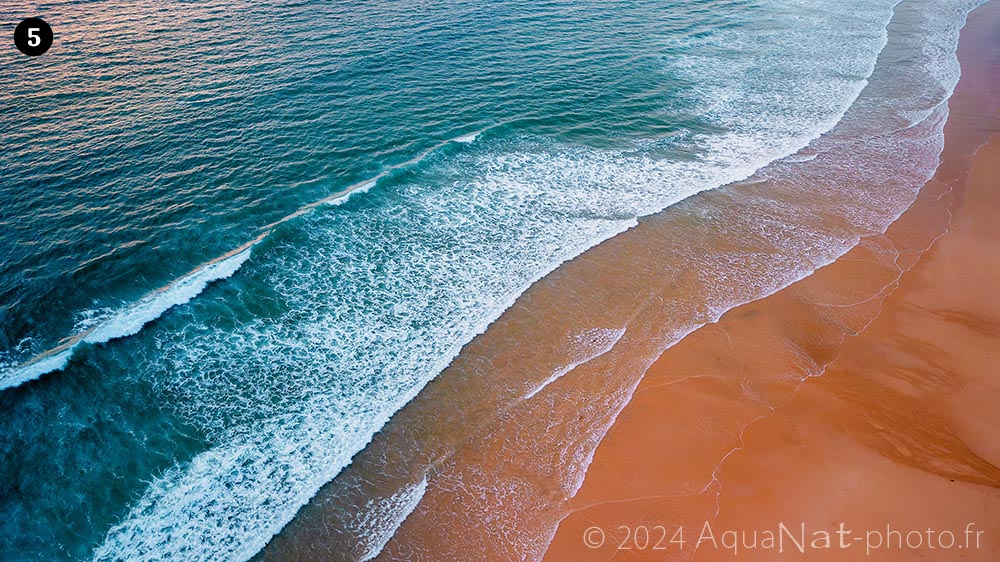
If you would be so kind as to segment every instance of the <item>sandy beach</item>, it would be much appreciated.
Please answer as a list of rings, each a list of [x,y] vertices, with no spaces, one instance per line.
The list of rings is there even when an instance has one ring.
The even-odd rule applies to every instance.
[[[851,244],[851,233],[866,222],[842,210],[852,206],[896,155],[906,159],[907,141],[919,136],[903,130],[876,166],[853,162],[850,144],[772,166],[764,176],[692,197],[564,264],[529,290],[391,421],[257,558],[263,560],[415,560],[708,560],[733,558],[731,549],[694,546],[706,522],[718,531],[761,532],[784,525],[831,531],[842,521],[860,537],[870,530],[947,530],[963,541],[969,525],[980,542],[964,549],[886,548],[871,555],[881,560],[992,560],[1000,550],[996,511],[1000,502],[996,402],[1000,261],[995,259],[999,142],[996,98],[989,86],[1000,83],[995,38],[1000,35],[1000,10],[995,2],[974,11],[961,37],[962,79],[950,100],[941,165],[915,198],[900,190],[905,210],[884,232],[870,232]],[[803,260],[801,249],[788,243],[806,234],[854,247],[833,262]],[[858,560],[866,554],[860,546],[782,552],[789,559]],[[858,192],[823,190],[828,161],[857,176]],[[759,546],[739,550],[740,559],[778,560],[776,552]],[[758,293],[771,284],[788,286],[761,299]],[[719,317],[713,304],[740,303]],[[782,271],[806,271],[785,279]]]
[[[1000,151],[996,98],[988,88],[1000,79],[1000,61],[994,40],[1000,32],[1000,10],[995,2],[974,13],[963,33],[959,54],[964,75],[952,99],[941,168],[915,204],[882,236],[869,237],[841,259],[771,297],[731,310],[716,323],[700,329],[660,356],[643,379],[634,396],[598,448],[571,514],[563,522],[544,560],[728,560],[738,551],[740,560],[863,560],[995,560],[1000,554],[997,512],[1000,501],[1000,439],[997,435],[1000,362],[1000,262],[994,249],[1000,238]],[[762,538],[781,523],[793,528],[836,530],[841,522],[865,540],[850,547],[807,548],[804,554],[787,542],[783,553],[767,547]],[[800,385],[787,383],[781,373],[804,361],[816,373]],[[606,545],[588,549],[582,542],[588,528],[606,529]],[[775,408],[769,400],[747,401],[747,385],[769,396],[792,395]],[[660,550],[638,548],[662,540]],[[723,545],[726,531],[737,546]]]

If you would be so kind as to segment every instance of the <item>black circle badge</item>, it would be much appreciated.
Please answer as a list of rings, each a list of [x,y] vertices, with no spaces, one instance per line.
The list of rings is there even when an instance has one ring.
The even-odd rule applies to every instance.
[[[30,56],[38,56],[44,54],[50,47],[53,41],[53,33],[51,28],[44,20],[37,18],[27,18],[16,27],[14,35],[16,47],[24,54]]]

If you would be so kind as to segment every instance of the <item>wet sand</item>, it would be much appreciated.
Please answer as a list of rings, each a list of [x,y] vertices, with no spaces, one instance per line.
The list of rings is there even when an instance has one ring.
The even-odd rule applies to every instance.
[[[926,509],[935,517],[920,524],[935,525],[970,517],[997,532],[995,415],[987,408],[999,398],[989,387],[989,323],[971,317],[982,339],[956,338],[968,348],[949,350],[959,359],[981,363],[979,373],[967,374],[959,363],[918,369],[901,358],[882,342],[902,337],[879,328],[936,252],[962,231],[973,183],[965,184],[971,153],[994,132],[997,101],[985,95],[987,84],[998,84],[992,50],[999,20],[996,2],[975,12],[962,36],[963,79],[952,100],[942,166],[913,202],[906,186],[878,185],[878,191],[910,207],[884,235],[871,232],[847,254],[826,267],[825,243],[835,255],[880,214],[855,202],[866,190],[828,190],[824,178],[830,161],[847,173],[854,169],[852,136],[832,134],[826,150],[812,161],[777,162],[757,179],[698,194],[566,263],[530,289],[392,420],[334,481],[328,484],[258,556],[258,560],[527,560],[690,559],[694,552],[667,542],[665,549],[618,553],[612,548],[619,525],[653,528],[685,526],[695,530],[707,520],[734,528],[807,518],[818,525],[840,516],[859,528],[891,511],[904,526]],[[982,302],[997,304],[987,277],[961,291],[976,315],[989,312]],[[923,142],[918,131],[902,132],[889,149],[900,155]],[[582,533],[594,525],[607,529],[604,547],[587,548]],[[986,267],[994,245],[986,244],[962,257]],[[905,349],[943,358],[942,344],[923,342]],[[957,323],[963,310],[948,303],[943,316]],[[946,287],[965,286],[965,272],[949,275]],[[955,268],[957,256],[945,256],[942,268]],[[698,557],[732,556],[701,549]],[[790,285],[759,301],[759,293]],[[812,238],[809,252],[797,241]]]
[[[1000,10],[995,2],[973,14],[962,38],[963,77],[952,101],[942,165],[916,203],[882,236],[870,237],[834,263],[768,298],[738,307],[665,352],[650,369],[596,453],[570,515],[563,520],[544,560],[734,560],[733,542],[741,560],[893,560],[995,560],[1000,558],[1000,302],[1000,141],[990,86],[1000,85]],[[852,532],[842,548],[837,534],[802,551],[786,539],[784,553],[763,539],[782,522],[790,529],[835,532],[842,521]],[[800,385],[787,382],[788,366],[806,364],[816,373]],[[588,528],[593,546],[583,544]]]

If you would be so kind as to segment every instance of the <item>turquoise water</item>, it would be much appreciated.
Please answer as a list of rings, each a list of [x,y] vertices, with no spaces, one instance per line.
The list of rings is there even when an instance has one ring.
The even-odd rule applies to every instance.
[[[37,14],[2,13],[11,28],[21,16],[39,15],[52,25],[57,39],[47,55],[31,59],[9,50],[0,55],[0,192],[0,560],[148,559],[243,560],[253,555],[404,404],[533,282],[562,262],[691,194],[746,177],[763,165],[797,151],[836,123],[866,85],[885,40],[894,2],[790,2],[526,2],[206,3],[139,8],[121,3],[54,2]]]

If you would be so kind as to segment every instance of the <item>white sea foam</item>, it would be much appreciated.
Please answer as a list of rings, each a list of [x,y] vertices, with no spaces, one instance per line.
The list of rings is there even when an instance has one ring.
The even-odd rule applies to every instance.
[[[356,187],[346,190],[343,194],[324,200],[323,203],[327,205],[339,205],[344,203],[351,199],[352,197],[366,193],[376,186],[379,179],[384,176],[380,175],[374,179],[363,182],[357,185]]]
[[[446,145],[450,142],[444,140],[421,153],[416,157],[397,165],[388,168],[373,178],[350,187],[341,192],[313,204],[308,205],[277,222],[281,223],[298,216],[320,205],[339,205],[344,203],[354,196],[366,193],[376,186],[378,182],[395,171],[415,165]],[[485,130],[472,133],[454,138],[452,141],[463,144],[470,144],[476,141]]]
[[[67,347],[56,349],[43,356],[38,357],[21,366],[15,367],[5,372],[0,379],[0,390],[17,386],[53,371],[63,369],[66,365],[76,347],[76,343]]]
[[[363,511],[351,522],[357,535],[366,537],[368,541],[359,562],[366,562],[377,557],[405,520],[418,506],[426,491],[428,483],[426,477],[418,483],[402,488],[395,494],[389,497],[370,500]]]
[[[0,390],[18,385],[53,371],[65,368],[76,349],[83,344],[99,344],[138,333],[144,325],[160,316],[172,307],[187,303],[212,282],[227,278],[237,271],[250,255],[250,247],[201,267],[164,288],[147,295],[132,305],[110,315],[105,319],[92,322],[92,326],[62,345],[0,375]]]
[[[252,250],[248,248],[222,259],[215,261],[198,269],[158,292],[147,296],[132,306],[94,327],[82,340],[88,343],[101,343],[117,338],[135,334],[148,322],[157,318],[168,309],[188,302],[202,291],[211,282],[227,278],[234,274],[250,256]]]
[[[602,328],[595,328],[576,334],[568,344],[568,354],[572,359],[570,363],[558,369],[548,378],[525,395],[524,399],[531,399],[549,385],[577,367],[605,354],[612,349],[625,333],[625,328],[616,329]]]

